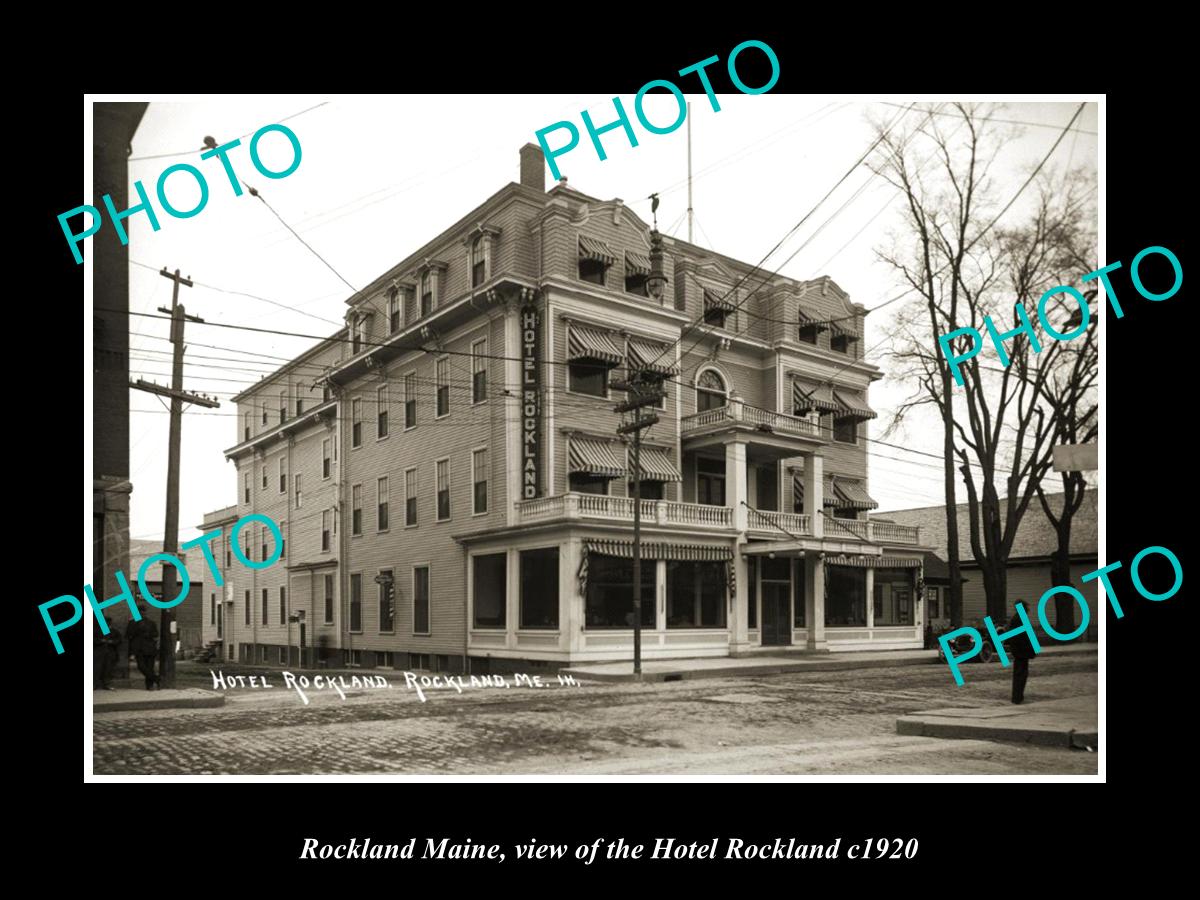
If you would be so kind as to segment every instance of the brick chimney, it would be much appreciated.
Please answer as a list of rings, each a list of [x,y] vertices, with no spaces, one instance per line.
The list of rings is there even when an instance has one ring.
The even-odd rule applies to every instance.
[[[520,184],[531,187],[541,192],[545,192],[545,170],[546,166],[544,154],[540,146],[528,142],[520,150]]]

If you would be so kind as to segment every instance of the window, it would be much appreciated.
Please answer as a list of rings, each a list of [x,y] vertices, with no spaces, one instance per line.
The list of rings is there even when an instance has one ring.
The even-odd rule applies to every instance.
[[[519,555],[520,599],[520,611],[519,624],[522,629],[557,629],[559,622],[559,551],[557,547],[521,551]]]
[[[506,553],[473,556],[473,620],[475,628],[497,628],[504,629],[506,625]]]
[[[668,628],[724,628],[726,623],[726,564],[722,562],[678,561],[668,561],[666,577],[666,624]]]
[[[858,444],[857,433],[857,420],[852,418],[833,418],[833,438],[835,442],[854,444]]]
[[[778,511],[778,472],[775,464],[766,464],[757,466],[756,487],[757,493],[755,507],[760,510],[767,511]]]
[[[268,659],[268,647],[264,645],[259,645],[259,657],[261,662],[265,663]]]
[[[697,411],[704,411],[725,406],[727,402],[726,387],[722,377],[715,371],[710,368],[700,373],[696,386],[697,396]]]
[[[262,625],[267,626],[269,623],[269,594],[268,589],[264,588],[261,591],[261,617]]]
[[[640,485],[640,498],[644,500],[660,500],[664,499],[664,483],[660,481],[653,481],[643,480]],[[634,485],[631,480],[628,484],[628,497],[634,496]]]
[[[362,574],[356,573],[350,575],[350,614],[349,631],[358,633],[362,632]]]
[[[382,633],[389,633],[394,632],[394,586],[393,571],[389,569],[380,570],[380,581],[378,587],[378,617],[379,625],[378,630]]]
[[[634,623],[633,602],[633,559],[588,553],[587,588],[585,603],[585,628],[632,628]],[[655,601],[656,563],[652,560],[643,560],[641,568],[641,625],[646,628],[654,628],[656,615]]]
[[[757,629],[757,599],[756,592],[758,561],[757,556],[750,556],[746,558],[749,590],[747,592],[747,612],[746,619],[748,629]]]
[[[244,415],[244,440],[249,440],[251,436],[251,414],[248,410]]]
[[[487,387],[487,342],[485,338],[471,344],[472,364],[472,403],[480,403],[486,401]]]
[[[331,441],[325,438],[322,442],[322,479],[328,479],[331,475],[331,462],[330,449]]]
[[[216,625],[216,613],[217,605],[215,593],[210,593],[210,625]]]
[[[328,402],[332,397],[332,393],[331,388],[328,382],[324,382],[322,390],[322,402]]]
[[[281,391],[279,395],[279,408],[280,422],[282,423],[287,421],[287,398],[286,391]]]
[[[352,437],[352,447],[361,447],[361,400],[356,398],[351,401]]]
[[[428,634],[430,630],[429,585],[429,566],[422,566],[413,568],[413,634]]]
[[[326,574],[323,578],[324,586],[324,624],[333,624],[334,618],[334,576],[330,574]]]
[[[648,275],[641,272],[636,272],[630,273],[627,267],[627,272],[625,278],[625,292],[645,297],[649,297],[648,286]]]
[[[268,421],[268,413],[265,401],[261,408],[261,424],[266,425]]]
[[[389,293],[388,300],[388,309],[389,333],[393,334],[400,330],[402,318],[401,315],[401,295],[399,289],[394,289]]]
[[[405,471],[405,526],[414,526],[418,525],[417,510],[417,471],[414,467]]]
[[[713,304],[706,306],[703,316],[704,323],[710,325],[720,328],[724,328],[726,324],[727,309],[720,305]]]
[[[414,427],[417,423],[416,407],[416,378],[415,373],[411,373],[404,376],[404,426],[406,429]]]
[[[904,568],[876,568],[874,574],[874,626],[913,625],[913,576],[916,570]]]
[[[332,511],[328,509],[324,509],[321,513],[321,551],[330,551],[330,523]]]
[[[609,478],[602,476],[585,473],[569,473],[569,488],[570,492],[607,495],[608,491]]]
[[[436,416],[440,418],[449,414],[448,358],[444,357],[436,360],[435,366],[436,378]]]
[[[267,546],[267,541],[268,529],[264,526],[260,526],[259,530],[261,546],[261,561],[266,561],[268,557]]]
[[[831,350],[842,353],[848,353],[850,340],[849,336],[844,334],[836,334],[831,336],[830,343]]]
[[[389,421],[388,388],[386,385],[381,387],[377,390],[377,439],[381,439],[387,437],[389,432]]]
[[[358,319],[355,316],[350,323],[350,327],[352,347],[352,354],[356,355],[362,350],[362,342]]]
[[[243,477],[244,489],[244,503],[248,504],[251,502],[250,487],[250,472],[245,472]]]
[[[301,398],[297,398],[296,403],[296,416],[299,417],[303,413],[304,407],[304,400]]]
[[[604,285],[607,266],[604,262],[595,259],[581,258],[579,261],[579,276],[580,280],[600,285]]]
[[[850,626],[866,627],[866,570],[862,568],[838,566],[826,566],[827,585],[825,593],[826,615],[826,627]]]
[[[940,618],[940,592],[938,587],[934,586],[928,586],[926,590],[927,611],[928,609],[927,619],[933,619]]]
[[[801,325],[798,329],[798,341],[816,345],[818,342],[818,328],[814,325]]]
[[[261,468],[261,484],[262,490],[266,490],[268,483],[267,466],[263,465]]]
[[[375,666],[378,667],[391,668],[393,665],[393,653],[390,651],[375,651]]]
[[[796,576],[793,581],[793,628],[804,628],[806,624],[806,606],[804,561],[801,559],[796,561]]]
[[[477,515],[486,513],[488,509],[488,456],[486,448],[472,451],[473,495],[473,513]]]
[[[286,596],[286,588],[282,586],[279,589],[279,625],[287,625]]]
[[[380,477],[377,482],[377,530],[382,532],[388,530],[389,524],[389,486],[387,477]]]
[[[476,287],[482,284],[486,277],[486,263],[484,249],[484,243],[482,235],[475,238],[471,246],[471,262],[472,286]]]
[[[428,670],[430,667],[430,658],[428,654],[409,653],[409,668],[413,670]]]
[[[281,456],[278,461],[279,493],[286,494],[287,486],[286,457]]]
[[[244,624],[248,626],[251,625],[252,617],[252,607],[251,594],[250,590],[245,590],[244,595]]]
[[[295,474],[294,480],[295,507],[298,509],[302,508],[302,478],[301,474]]]
[[[352,485],[352,535],[362,535],[362,488],[361,484]]]
[[[345,651],[346,655],[346,665],[357,667],[362,665],[362,650],[356,649]]]
[[[606,398],[608,394],[607,381],[608,367],[604,364],[585,362],[570,362],[569,367],[569,390],[573,392]]]
[[[697,458],[697,502],[706,505],[725,506],[725,462],[721,460],[702,458]]]
[[[278,660],[281,665],[287,665],[289,661],[290,647],[280,646],[278,649]]]
[[[420,308],[421,316],[429,315],[432,312],[434,299],[433,294],[432,277],[431,272],[427,270],[421,276],[420,283],[421,301]]]
[[[450,518],[450,483],[449,460],[444,459],[436,462],[436,488],[437,520],[442,521]]]

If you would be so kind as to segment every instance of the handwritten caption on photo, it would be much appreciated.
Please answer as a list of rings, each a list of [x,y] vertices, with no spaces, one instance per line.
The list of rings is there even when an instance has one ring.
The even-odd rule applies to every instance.
[[[453,690],[462,695],[469,689],[490,688],[523,688],[542,689],[556,686],[554,682],[543,680],[541,676],[518,673],[508,678],[502,675],[424,675],[406,671],[404,675],[404,688],[416,693],[422,703],[427,701],[427,692]],[[310,703],[307,691],[334,691],[345,701],[348,690],[379,689],[392,689],[392,684],[384,675],[369,674],[345,676],[319,673],[308,675],[282,671],[283,687],[293,689],[306,706]],[[213,690],[245,689],[274,689],[277,685],[270,682],[267,674],[255,675],[229,675],[210,669]],[[578,687],[579,683],[573,676],[559,674],[557,678],[557,687]]]

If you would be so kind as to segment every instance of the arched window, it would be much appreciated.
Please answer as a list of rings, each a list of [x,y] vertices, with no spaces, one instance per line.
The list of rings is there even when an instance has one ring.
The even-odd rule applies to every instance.
[[[697,382],[697,410],[702,411],[725,406],[727,401],[725,384],[722,378],[716,371],[709,369],[701,373]]]

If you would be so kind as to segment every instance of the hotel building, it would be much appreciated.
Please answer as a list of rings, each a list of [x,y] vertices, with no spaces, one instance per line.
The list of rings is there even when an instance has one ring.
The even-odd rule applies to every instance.
[[[826,275],[802,282],[761,272],[745,263],[664,235],[665,291],[650,290],[651,227],[619,199],[597,200],[561,182],[547,191],[541,149],[527,144],[521,151],[521,181],[506,186],[348,300],[343,328],[238,396],[237,443],[225,452],[237,469],[237,505],[205,517],[227,549],[235,519],[257,512],[279,523],[285,540],[280,561],[262,570],[230,565],[217,621],[226,659],[295,664],[303,625],[304,663],[483,672],[503,668],[631,658],[633,641],[632,520],[629,445],[613,407],[627,398],[611,386],[635,367],[660,379],[666,396],[642,442],[642,648],[644,658],[745,655],[791,648],[813,651],[920,648],[924,640],[919,529],[872,519],[867,453],[870,384],[883,375],[862,357],[863,310]],[[236,538],[251,560],[274,553],[269,531],[252,522]]]

